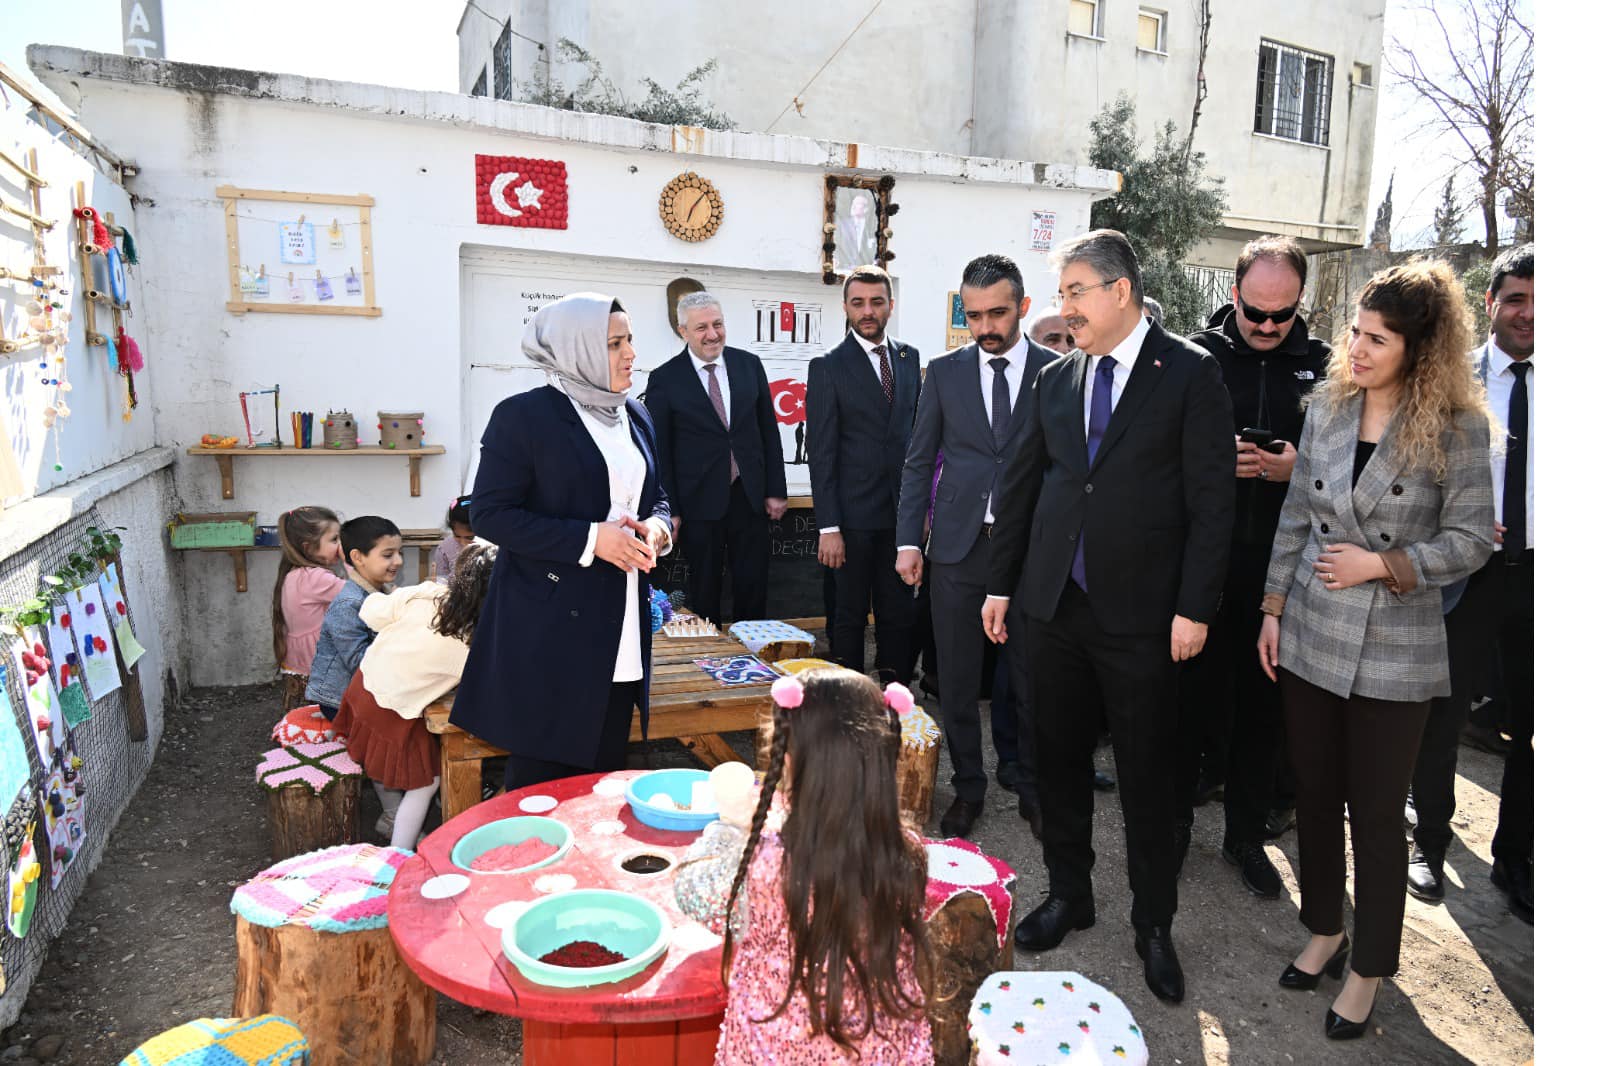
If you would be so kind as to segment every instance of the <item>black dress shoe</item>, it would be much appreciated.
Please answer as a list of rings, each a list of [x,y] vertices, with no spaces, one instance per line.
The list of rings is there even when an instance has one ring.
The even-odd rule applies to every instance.
[[[941,834],[946,838],[966,838],[971,831],[976,820],[983,810],[983,800],[973,802],[957,797],[952,803],[943,817],[940,824]]]
[[[1153,927],[1147,932],[1136,932],[1135,946],[1137,954],[1145,962],[1145,979],[1148,987],[1159,998],[1175,1003],[1183,1001],[1185,990],[1184,978],[1168,926]]]
[[[1225,790],[1224,782],[1202,777],[1197,784],[1193,799],[1193,806],[1203,806],[1214,800],[1222,800]]]
[[[1026,799],[1019,799],[1019,815],[1029,823],[1030,829],[1036,840],[1043,842],[1043,823],[1042,812],[1036,801],[1030,801]]]
[[[1051,950],[1060,944],[1069,931],[1088,929],[1095,924],[1096,916],[1092,901],[1081,903],[1071,901],[1063,896],[1052,895],[1018,924],[1014,937],[1016,945],[1031,951]]]
[[[1407,890],[1411,896],[1426,902],[1435,903],[1443,901],[1445,893],[1445,880],[1442,873],[1443,856],[1428,856],[1420,846],[1414,845],[1409,859],[1407,879]]]
[[[1096,791],[1107,792],[1115,791],[1117,786],[1116,779],[1109,774],[1099,770],[1095,770],[1093,776],[1093,786]]]
[[[1359,1022],[1353,1022],[1341,1016],[1330,1007],[1325,1015],[1325,1033],[1328,1038],[1334,1040],[1351,1040],[1359,1038],[1365,1033],[1376,1007],[1376,992],[1366,1019]]]
[[[938,678],[935,673],[929,672],[924,674],[920,682],[920,687],[926,696],[937,698],[939,694],[939,687]]]
[[[1528,924],[1533,924],[1533,874],[1531,860],[1514,861],[1496,859],[1491,869],[1491,883],[1506,894],[1509,907],[1513,914]]]
[[[998,764],[995,774],[996,783],[1006,790],[1015,792],[1020,772],[1019,764],[1015,761],[1003,761]]]
[[[1176,871],[1181,874],[1191,842],[1191,826],[1179,824],[1174,827],[1173,839]]]
[[[1351,944],[1347,934],[1336,951],[1320,971],[1316,973],[1308,973],[1297,968],[1292,961],[1280,975],[1279,982],[1281,987],[1298,990],[1313,990],[1318,987],[1322,976],[1326,975],[1336,980],[1341,978],[1351,951]]]
[[[1243,883],[1251,894],[1260,898],[1278,899],[1282,890],[1282,879],[1259,843],[1230,844],[1225,839],[1222,852],[1225,859],[1240,868]]]
[[[1266,839],[1277,839],[1284,835],[1288,830],[1295,827],[1297,821],[1295,808],[1290,807],[1272,810],[1267,820],[1264,834]]]

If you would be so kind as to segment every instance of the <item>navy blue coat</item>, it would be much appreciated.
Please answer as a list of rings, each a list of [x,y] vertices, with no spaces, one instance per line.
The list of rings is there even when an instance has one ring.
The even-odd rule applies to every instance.
[[[450,717],[453,724],[516,755],[592,767],[597,756],[625,609],[626,576],[612,564],[596,558],[588,568],[579,565],[592,523],[605,521],[610,508],[609,480],[603,457],[567,396],[549,385],[512,396],[496,406],[482,437],[480,462],[472,496],[473,532],[501,548]],[[638,519],[659,516],[670,522],[670,505],[658,479],[654,428],[644,406],[630,399],[626,406],[634,441],[647,461]],[[643,724],[647,730],[651,643],[648,581],[638,581],[640,636],[644,673],[639,702]]]

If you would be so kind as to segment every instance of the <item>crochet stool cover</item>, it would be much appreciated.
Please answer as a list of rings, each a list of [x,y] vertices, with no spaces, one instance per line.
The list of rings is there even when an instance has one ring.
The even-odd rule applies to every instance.
[[[273,1014],[247,1019],[199,1019],[157,1035],[141,1045],[121,1061],[120,1066],[310,1066],[309,1048],[299,1028],[285,1018]]]
[[[262,754],[255,770],[257,784],[267,792],[268,800],[271,855],[276,862],[317,848],[353,843],[359,836],[362,769],[348,754],[342,741],[289,743]]]
[[[989,976],[979,988],[968,1014],[973,1051],[971,1062],[984,1066],[1025,1063],[1034,1066],[1060,1063],[1079,1066],[1084,1063],[1143,1066],[1150,1061],[1143,1034],[1123,1002],[1113,993],[1076,972],[998,972]]]

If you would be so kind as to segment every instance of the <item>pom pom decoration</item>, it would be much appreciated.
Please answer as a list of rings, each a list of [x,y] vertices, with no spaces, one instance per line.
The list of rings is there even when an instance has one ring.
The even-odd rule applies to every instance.
[[[910,713],[915,707],[913,694],[905,685],[897,682],[889,684],[884,691],[885,704],[902,717]]]
[[[124,331],[119,331],[119,351],[129,373],[142,371],[145,367],[144,357],[136,341]]]
[[[775,704],[780,707],[791,710],[800,706],[804,698],[804,686],[798,678],[791,676],[785,676],[772,683],[771,690],[771,696]]]
[[[112,241],[109,231],[101,219],[97,210],[90,206],[84,206],[75,211],[78,217],[88,219],[91,224],[92,242],[97,249],[104,252],[112,247]]]
[[[671,601],[666,592],[660,589],[652,589],[649,596],[650,605],[652,632],[659,632],[667,622],[671,620],[674,612]]]

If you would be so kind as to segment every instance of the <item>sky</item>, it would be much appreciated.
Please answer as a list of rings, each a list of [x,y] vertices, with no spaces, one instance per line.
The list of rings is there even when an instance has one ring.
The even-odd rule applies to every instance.
[[[466,9],[465,0],[282,0],[247,4],[239,0],[164,0],[167,58],[189,62],[300,74],[407,88],[457,91],[456,26],[462,17],[488,21],[484,15]],[[1432,234],[1432,214],[1459,149],[1447,136],[1418,132],[1425,107],[1396,87],[1386,70],[1379,73],[1379,109],[1366,230],[1367,234],[1393,170],[1395,177],[1394,247],[1426,245]],[[63,44],[97,51],[120,52],[120,0],[52,0],[48,3],[0,0],[0,61],[27,77],[26,46],[30,43]],[[1416,36],[1431,24],[1413,0],[1390,0],[1386,21],[1387,37],[1435,40]],[[1469,208],[1464,240],[1483,238],[1481,212]],[[1470,195],[1472,178],[1464,172],[1457,178],[1457,196]],[[1509,238],[1510,226],[1503,220],[1501,233]]]

